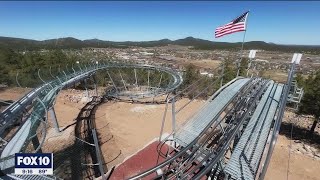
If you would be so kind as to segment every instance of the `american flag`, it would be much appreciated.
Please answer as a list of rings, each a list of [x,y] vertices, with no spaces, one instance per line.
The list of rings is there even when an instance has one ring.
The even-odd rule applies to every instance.
[[[247,16],[249,12],[250,11],[247,11],[240,16],[230,22],[229,23],[222,26],[219,26],[215,31],[215,38],[218,38],[223,36],[229,34],[237,32],[244,31],[246,30],[246,22]]]

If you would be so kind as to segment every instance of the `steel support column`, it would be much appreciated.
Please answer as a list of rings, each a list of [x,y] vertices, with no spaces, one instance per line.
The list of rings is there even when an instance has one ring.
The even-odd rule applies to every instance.
[[[84,80],[86,93],[86,97],[89,98],[89,93],[87,87],[87,80],[85,78]]]
[[[67,79],[68,81],[67,74],[64,72],[66,71],[62,71],[64,74],[67,82]]]
[[[103,180],[104,178],[105,180],[104,170],[103,166],[102,161],[100,150],[99,143],[97,136],[96,131],[95,129],[92,129],[92,131],[95,147],[96,155],[98,162],[99,166],[99,170]]]
[[[175,106],[175,97],[173,97],[172,102],[172,131],[173,133],[172,134],[174,138],[176,127],[176,121]]]
[[[124,80],[120,71],[121,70],[118,70],[122,81],[125,89],[127,92],[127,88],[125,84]]]
[[[149,85],[150,83],[149,79],[150,75],[150,71],[148,69],[148,84],[147,91],[149,91]]]
[[[135,79],[135,84],[137,88],[138,85],[137,74],[136,69],[134,69]]]
[[[248,77],[250,66],[251,68],[252,59],[250,57],[247,70],[246,77]]]
[[[220,83],[220,87],[224,86],[223,85],[223,79],[225,66],[225,63],[223,63],[222,68],[221,79]]]
[[[59,126],[56,115],[54,108],[55,107],[51,107],[51,109],[49,109],[49,111],[51,118],[53,124],[56,131],[56,132],[60,132],[59,127]]]
[[[109,72],[108,70],[107,73],[116,91],[117,93],[118,91],[118,90]]]
[[[94,83],[95,95],[98,96],[97,86],[97,82],[95,76],[92,76]]]
[[[39,140],[37,136],[35,136],[32,138],[32,142],[34,149],[37,149],[38,148],[37,152],[34,153],[42,153],[42,149],[37,147],[41,146],[40,145],[40,144]]]

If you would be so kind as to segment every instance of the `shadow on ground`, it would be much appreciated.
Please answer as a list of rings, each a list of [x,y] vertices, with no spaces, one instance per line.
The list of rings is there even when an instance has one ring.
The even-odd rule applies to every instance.
[[[285,122],[282,122],[282,124],[280,130],[280,134],[285,136],[290,139],[291,139],[291,128],[292,130],[292,140],[299,140],[302,142],[315,147],[318,149],[320,149],[320,134],[316,132],[312,133],[314,134],[312,135],[309,134],[309,130],[298,126],[294,124]]]
[[[54,173],[57,177],[65,179],[76,179],[74,180],[83,179],[94,179],[97,177],[101,176],[98,166],[96,165],[98,162],[95,151],[95,146],[89,145],[94,143],[92,133],[92,129],[95,128],[95,123],[94,121],[96,108],[102,101],[96,97],[93,97],[92,101],[88,102],[81,110],[78,115],[76,119],[76,123],[72,123],[69,127],[75,124],[75,136],[76,138],[74,143],[68,147],[54,154],[54,166],[55,171]],[[102,164],[105,164],[103,158],[102,160]]]

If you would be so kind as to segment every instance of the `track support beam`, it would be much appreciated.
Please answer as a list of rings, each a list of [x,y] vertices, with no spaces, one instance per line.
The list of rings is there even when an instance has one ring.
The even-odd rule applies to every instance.
[[[54,108],[53,106],[49,111],[52,122],[57,133],[58,132],[59,134],[60,131],[59,126],[56,115]]]
[[[34,149],[37,149],[37,147],[38,149],[39,150],[35,153],[42,153],[42,149],[41,148],[38,148],[40,145],[40,144],[39,140],[37,136],[35,136],[32,138],[32,142]]]

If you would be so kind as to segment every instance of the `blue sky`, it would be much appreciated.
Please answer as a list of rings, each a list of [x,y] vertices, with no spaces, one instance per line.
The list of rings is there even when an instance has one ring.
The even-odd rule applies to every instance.
[[[160,2],[104,2],[100,1],[90,2],[53,2],[49,1],[45,2],[2,2],[0,4],[0,36],[16,37],[41,40],[62,37],[74,37],[82,40],[96,38],[104,40],[121,41],[129,40],[133,41],[156,40],[166,38],[174,40],[191,36],[213,41],[236,42],[242,41],[243,32],[237,33],[216,39],[214,37],[214,31],[216,27],[227,23],[247,10],[250,10],[246,37],[246,41],[263,41],[281,44],[295,44],[320,45],[320,2],[277,2],[273,1],[267,2],[243,2],[239,1],[233,2],[193,2],[189,1],[183,2],[170,2],[166,1]]]

